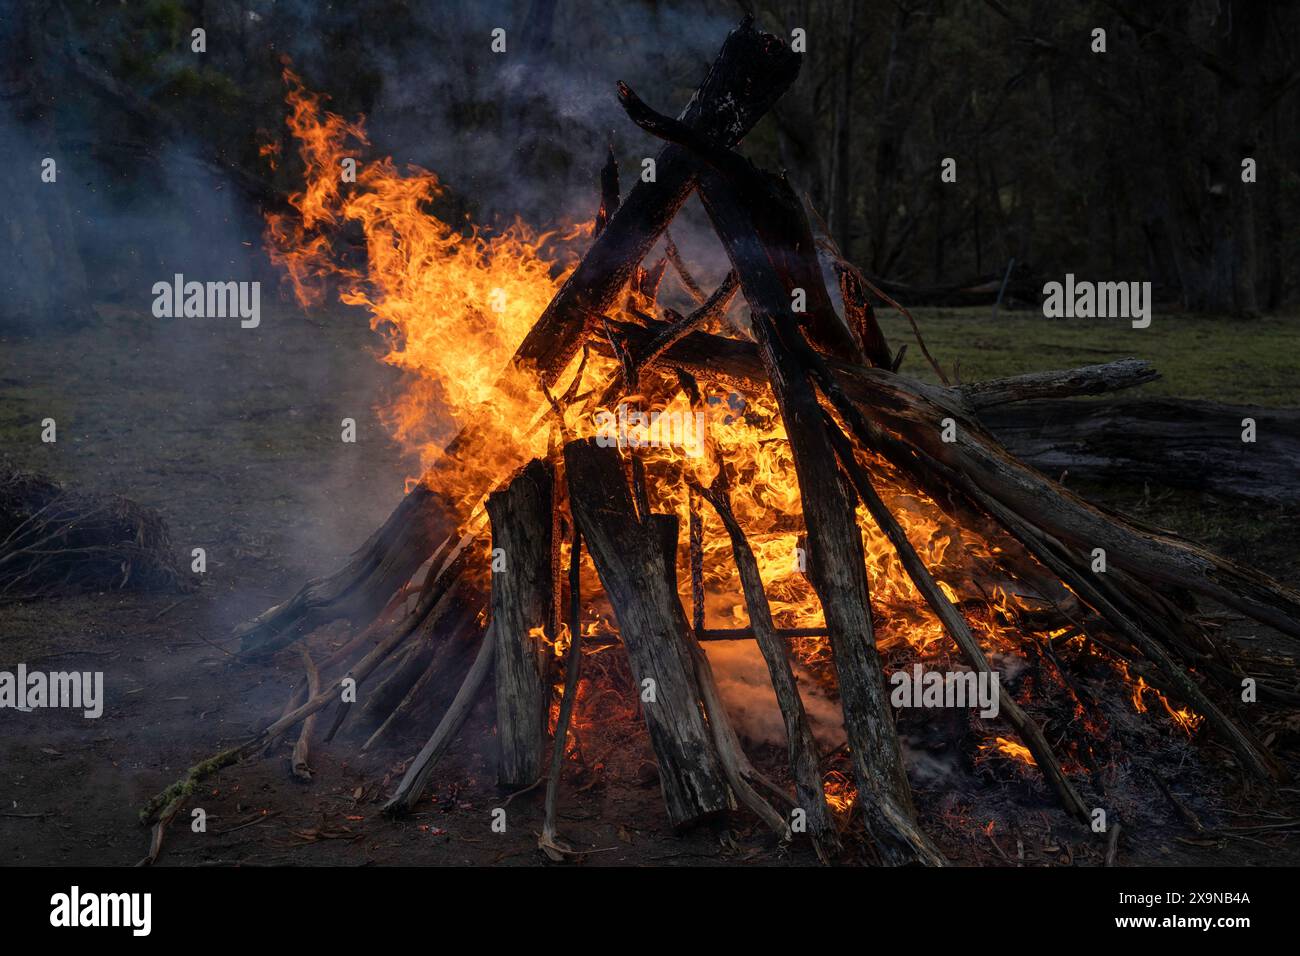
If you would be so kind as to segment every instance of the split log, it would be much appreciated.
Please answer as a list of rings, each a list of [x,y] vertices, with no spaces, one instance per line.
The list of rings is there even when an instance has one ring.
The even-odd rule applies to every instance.
[[[490,623],[496,634],[496,681],[497,731],[500,751],[498,783],[507,787],[531,786],[541,775],[549,694],[547,653],[541,638],[552,616],[551,534],[553,491],[553,468],[535,459],[522,469],[504,490],[492,493],[487,500],[494,549]]]
[[[662,552],[654,529],[637,515],[616,448],[600,448],[593,439],[572,441],[565,446],[565,463],[573,512],[617,619],[639,693],[654,695],[643,706],[651,743],[658,759],[660,781],[670,821],[681,828],[728,808],[729,796],[714,742],[699,706],[700,692],[693,665],[680,637],[690,629],[676,594],[669,591]]]
[[[700,692],[700,698],[725,777],[735,796],[773,831],[783,846],[792,840],[790,825],[755,789],[751,782],[761,784],[788,804],[789,796],[755,769],[744,751],[723,703],[710,662],[689,628],[678,635],[692,661]],[[681,605],[676,566],[679,520],[676,514],[651,514],[648,519],[658,538],[663,556],[667,586],[678,606],[680,617],[685,621],[685,611]]]
[[[463,519],[461,503],[439,492],[440,474],[456,474],[462,461],[474,461],[484,436],[472,425],[450,442],[440,463],[401,503],[390,517],[336,573],[310,581],[288,601],[275,606],[234,631],[246,653],[277,649],[302,635],[305,624],[349,616],[368,621]],[[549,385],[578,350],[591,317],[607,310],[696,185],[696,165],[682,149],[670,145],[659,151],[654,182],[638,181],[514,354],[512,368],[536,370]],[[792,83],[801,61],[780,39],[756,30],[748,15],[727,38],[706,77],[680,116],[680,122],[725,145],[736,145]]]

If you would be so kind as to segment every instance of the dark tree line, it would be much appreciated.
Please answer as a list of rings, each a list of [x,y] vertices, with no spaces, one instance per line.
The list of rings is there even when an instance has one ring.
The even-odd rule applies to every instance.
[[[1046,0],[843,0],[791,4],[760,2],[755,5],[789,29],[805,25],[812,45],[826,43],[834,53],[810,57],[796,96],[778,109],[781,157],[787,167],[802,172],[839,245],[876,275],[933,287],[1002,271],[1011,258],[1039,278],[1069,271],[1117,279],[1150,279],[1164,296],[1191,310],[1243,314],[1279,309],[1294,296],[1299,178],[1294,152],[1300,133],[1296,88],[1300,75],[1300,4],[1235,0],[1091,0],[1067,4]],[[941,158],[957,159],[958,183],[940,182]],[[1257,182],[1244,183],[1242,162],[1254,159]],[[1105,30],[1105,53],[1093,52],[1095,29]]]
[[[284,136],[281,67],[285,55],[345,116],[376,111],[378,148],[445,173],[457,214],[483,206],[545,224],[558,196],[585,196],[611,134],[626,152],[640,142],[618,114],[611,87],[617,78],[683,97],[742,10],[784,37],[802,29],[808,49],[800,81],[744,146],[760,163],[788,170],[844,253],[877,279],[908,289],[916,301],[956,287],[996,284],[1013,259],[1012,290],[1032,301],[1043,280],[1069,273],[1102,279],[1152,281],[1163,298],[1191,310],[1240,315],[1283,309],[1295,300],[1300,178],[1292,151],[1300,140],[1300,4],[1293,0],[798,0],[636,0],[598,5],[567,0],[318,3],[261,0],[12,0],[0,21],[0,158],[13,173],[1,189],[8,235],[22,247],[4,265],[5,321],[82,317],[134,240],[95,245],[89,226],[104,215],[165,216],[184,206],[162,189],[154,168],[177,148],[242,197],[251,220],[295,183],[293,159],[269,170],[258,146]],[[95,203],[35,188],[41,155],[63,156]],[[497,23],[515,32],[510,62],[485,60],[486,30]],[[190,31],[200,25],[210,34],[208,52],[190,56]],[[956,183],[940,180],[943,159],[956,162]],[[132,262],[143,268],[153,253],[131,247]],[[1256,182],[1242,182],[1246,158],[1255,160]],[[1105,30],[1105,53],[1093,52],[1097,29]]]

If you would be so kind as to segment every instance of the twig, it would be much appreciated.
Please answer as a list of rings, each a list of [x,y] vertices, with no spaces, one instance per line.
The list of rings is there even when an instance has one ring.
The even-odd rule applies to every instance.
[[[687,291],[697,303],[703,303],[706,297],[701,286],[697,282],[688,270],[672,237],[671,232],[665,229],[665,250],[668,259],[672,264]]]
[[[558,793],[569,729],[578,688],[581,659],[581,608],[580,563],[582,536],[574,521],[569,572],[570,602],[568,626],[570,643],[566,657],[565,687],[554,735],[551,763],[546,792],[543,829],[539,839],[539,847],[550,858],[558,861],[556,854],[572,852],[556,839],[555,822],[558,800]]]
[[[310,781],[313,775],[309,765],[309,742],[317,720],[317,715],[313,714],[304,721],[291,758],[291,771],[294,777],[303,781]],[[313,697],[319,693],[319,672],[308,650],[300,644],[299,649],[306,675],[308,697]]]

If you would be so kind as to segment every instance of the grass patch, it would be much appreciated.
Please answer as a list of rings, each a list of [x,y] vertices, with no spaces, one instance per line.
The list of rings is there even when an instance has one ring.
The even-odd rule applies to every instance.
[[[952,379],[954,363],[958,363],[962,382],[1104,362],[1132,356],[1152,361],[1163,378],[1140,388],[1141,394],[1271,406],[1300,405],[1300,324],[1293,315],[1246,319],[1155,313],[1147,329],[1133,329],[1125,319],[1047,319],[1036,310],[1000,311],[995,321],[990,307],[966,309],[912,309],[930,351]],[[893,348],[910,345],[902,370],[930,382],[937,379],[920,353],[906,319],[887,308],[878,310],[883,330]]]

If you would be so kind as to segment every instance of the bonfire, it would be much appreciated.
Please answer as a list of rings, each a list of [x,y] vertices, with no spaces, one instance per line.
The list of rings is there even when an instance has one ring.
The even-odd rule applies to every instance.
[[[1036,675],[1001,695],[979,751],[1039,776],[1068,815],[1094,828],[1105,797],[1093,775],[1105,758],[1107,719],[1096,688],[1182,734],[1214,735],[1249,775],[1276,782],[1284,773],[1239,714],[1243,680],[1281,698],[1294,678],[1282,663],[1240,658],[1195,614],[1196,599],[1215,601],[1292,636],[1300,635],[1300,594],[1189,542],[1100,509],[1012,457],[980,423],[981,410],[1010,402],[1105,392],[1151,381],[1156,371],[1139,360],[969,384],[952,384],[915,327],[917,347],[942,385],[911,378],[877,322],[876,307],[899,308],[816,233],[793,184],[748,162],[735,147],[796,78],[800,57],[746,20],[729,35],[695,95],[675,119],[656,111],[622,83],[616,93],[631,123],[662,145],[625,196],[611,149],[594,222],[536,234],[521,224],[491,233],[440,221],[429,209],[445,188],[434,173],[384,160],[362,161],[354,184],[339,180],[341,160],[366,158],[365,126],[334,115],[287,69],[289,125],[306,173],[305,187],[268,220],[267,246],[307,308],[333,291],[366,311],[410,385],[385,412],[395,437],[422,453],[423,469],[391,517],[339,568],[237,630],[243,656],[271,656],[297,644],[307,673],[278,718],[252,738],[202,762],[144,809],[155,843],[201,779],[299,731],[293,766],[305,775],[310,737],[356,724],[363,751],[392,744],[394,727],[420,727],[426,740],[383,805],[394,816],[415,808],[458,734],[494,732],[467,721],[479,700],[494,694],[498,783],[513,790],[547,784],[540,847],[556,859],[571,854],[555,822],[565,765],[582,759],[579,734],[593,733],[611,686],[627,714],[644,722],[669,823],[679,829],[745,807],[783,843],[808,839],[822,859],[835,859],[852,812],[879,862],[942,864],[945,856],[918,821],[885,666],[902,662],[923,694],[925,666],[960,669],[985,688],[1010,667]],[[760,652],[784,727],[785,771],[780,781],[757,769],[729,715],[706,644],[742,641]],[[690,194],[697,193],[732,268],[714,290],[703,289],[667,229]],[[846,744],[828,756],[806,705],[812,687],[836,702]],[[302,638],[344,620],[350,629],[340,649],[315,661]],[[366,265],[339,253],[344,230],[365,236]],[[669,288],[694,304],[678,311],[661,300]]]

